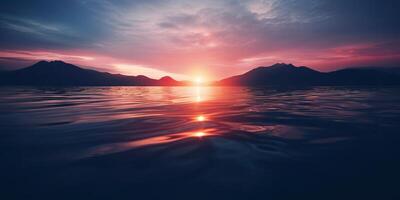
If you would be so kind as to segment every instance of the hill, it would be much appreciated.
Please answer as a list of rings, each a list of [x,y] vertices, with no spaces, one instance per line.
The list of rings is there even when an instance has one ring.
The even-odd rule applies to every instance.
[[[173,79],[170,77],[164,77],[159,80],[149,78],[143,75],[133,76],[127,76],[118,74],[114,74],[81,68],[72,64],[66,63],[62,61],[53,61],[49,62],[45,61],[41,61],[31,66],[19,70],[4,72],[0,73],[0,85],[22,85],[45,86],[126,86],[159,86],[166,85],[171,86],[182,85],[182,83]]]
[[[278,63],[268,67],[258,67],[243,74],[231,77],[221,80],[216,83],[218,85],[232,85],[255,86],[269,86],[273,85],[286,86],[313,85],[333,85],[400,85],[400,76],[398,68],[349,68],[326,73],[317,71],[304,66],[298,67],[291,64]]]

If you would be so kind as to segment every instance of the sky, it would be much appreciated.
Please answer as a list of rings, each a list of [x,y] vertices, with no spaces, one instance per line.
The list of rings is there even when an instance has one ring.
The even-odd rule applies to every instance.
[[[394,0],[203,0],[66,0],[62,1],[46,0],[2,0],[0,8],[0,70],[10,70],[28,66],[40,60],[59,60],[98,70],[129,75],[144,75],[154,78],[158,78],[168,75],[181,80],[200,75],[209,79],[218,79],[242,73],[258,66],[268,66],[278,62],[291,63],[298,66],[307,66],[322,71],[330,71],[346,67],[369,66],[400,66],[400,1]]]

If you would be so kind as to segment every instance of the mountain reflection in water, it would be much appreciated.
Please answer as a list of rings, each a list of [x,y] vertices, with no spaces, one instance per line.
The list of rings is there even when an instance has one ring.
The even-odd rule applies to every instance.
[[[9,87],[0,89],[0,130],[1,186],[5,199],[97,199],[101,198],[120,199],[283,199],[291,198],[340,199],[356,198],[387,199],[398,197],[397,187],[400,176],[400,142],[398,132],[400,125],[400,88],[369,88],[317,87],[290,89],[284,88],[212,87],[91,87],[45,88]]]

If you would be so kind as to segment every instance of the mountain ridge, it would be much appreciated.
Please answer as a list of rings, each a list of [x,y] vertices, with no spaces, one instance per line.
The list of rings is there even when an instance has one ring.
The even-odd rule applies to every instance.
[[[398,73],[400,68],[395,68],[391,69],[387,68],[380,69],[376,67],[374,68],[347,68],[330,72],[322,72],[303,66],[297,67],[291,64],[278,63],[273,65],[265,67],[258,67],[240,75],[229,77],[216,82],[215,85],[234,85],[257,86],[286,86],[317,85],[321,86],[350,85],[400,85],[400,73]]]
[[[220,86],[291,86],[314,85],[325,86],[358,85],[400,85],[400,68],[382,68],[377,67],[359,68],[347,68],[329,72],[321,72],[305,66],[296,66],[292,64],[279,63],[269,66],[260,66],[239,75],[233,76],[214,82],[209,85]],[[43,86],[180,86],[191,85],[190,81],[178,81],[169,76],[165,76],[159,79],[153,79],[143,75],[131,76],[98,71],[84,68],[68,63],[57,60],[55,61],[40,61],[28,67],[12,71],[4,71],[0,72],[0,85],[20,85]]]
[[[118,74],[113,74],[106,72],[100,72],[95,70],[82,68],[72,64],[57,60],[55,61],[40,61],[28,67],[12,71],[9,71],[1,73],[0,85],[30,85],[39,86],[43,85],[56,86],[127,86],[162,86],[166,85],[175,86],[182,85],[182,83],[171,78],[167,79],[152,79],[143,75],[134,76],[130,76]]]

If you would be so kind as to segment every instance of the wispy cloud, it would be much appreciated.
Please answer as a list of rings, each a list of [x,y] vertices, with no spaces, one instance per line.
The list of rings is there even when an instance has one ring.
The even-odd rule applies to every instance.
[[[44,40],[56,42],[61,41],[65,38],[70,38],[76,36],[74,32],[69,28],[62,25],[48,23],[26,18],[11,16],[13,15],[0,15],[0,26],[6,29],[10,29],[10,30],[31,35],[32,37],[36,37],[41,40]]]
[[[150,67],[160,71],[178,74],[186,74],[189,68],[200,68],[220,76],[230,75],[258,65],[268,65],[275,61],[309,65],[327,69],[341,65],[365,65],[367,56],[376,58],[385,51],[393,55],[390,59],[392,64],[400,63],[397,59],[398,49],[392,45],[381,47],[378,44],[391,44],[399,42],[400,26],[398,11],[400,4],[389,0],[378,1],[368,0],[361,2],[354,0],[345,1],[339,0],[227,0],[215,1],[211,0],[197,1],[173,0],[138,0],[132,1],[94,0],[57,2],[46,0],[33,7],[19,0],[15,0],[15,3],[0,9],[2,13],[0,20],[0,41],[2,50],[24,50],[57,52],[62,53],[76,51],[110,57],[116,62]],[[360,47],[353,51],[343,49],[344,46]],[[356,59],[353,52],[357,53],[366,59]],[[113,70],[112,63],[101,63]],[[341,58],[341,62],[333,63],[340,56],[349,58]],[[375,63],[382,63],[379,58]],[[378,45],[374,47],[368,46],[371,44]],[[381,51],[386,48],[391,50]]]
[[[176,78],[174,79],[182,80],[186,80],[190,77],[184,75],[173,73],[165,72],[167,71],[158,70],[153,67],[134,64],[130,64],[116,63],[118,64],[113,64],[111,65],[115,68],[114,69],[113,71],[118,72],[122,74],[129,75],[142,75],[144,74],[153,78],[157,78],[158,79],[164,76],[170,76]]]
[[[0,53],[0,57],[17,58],[28,60],[64,60],[75,61],[79,60],[88,61],[94,60],[95,58],[90,56],[78,55],[66,54],[50,52],[40,51],[1,51]]]

